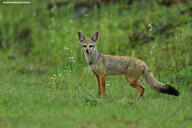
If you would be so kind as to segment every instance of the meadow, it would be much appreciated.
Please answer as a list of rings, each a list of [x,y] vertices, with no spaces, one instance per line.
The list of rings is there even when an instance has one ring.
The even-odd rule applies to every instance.
[[[106,3],[99,1],[95,3],[81,4],[82,0],[65,1],[59,4],[55,1],[48,0],[40,2],[38,0],[34,0],[28,5],[10,5],[0,4],[0,127],[5,128],[56,128],[60,127],[91,128],[122,128],[126,127],[157,128],[192,128],[192,41],[192,10],[192,2],[181,0],[160,0],[126,1]],[[89,69],[86,62],[77,37],[78,30],[82,32],[89,38],[94,32],[99,31],[98,51],[107,54],[136,57],[145,61],[149,66],[155,77],[162,82],[169,84],[178,89],[180,93],[179,97],[161,94],[149,88],[143,78],[140,79],[140,83],[145,89],[144,97],[136,99],[137,91],[128,84],[126,82],[123,76],[113,76],[107,77],[106,97],[98,99],[96,78]]]

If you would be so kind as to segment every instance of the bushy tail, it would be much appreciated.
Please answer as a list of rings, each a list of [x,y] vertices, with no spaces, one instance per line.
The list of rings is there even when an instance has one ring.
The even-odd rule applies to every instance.
[[[158,91],[158,92],[165,93],[170,95],[179,96],[179,92],[173,87],[167,84],[164,84],[158,81],[153,75],[147,65],[146,64],[143,75],[145,80],[146,80],[150,87]]]

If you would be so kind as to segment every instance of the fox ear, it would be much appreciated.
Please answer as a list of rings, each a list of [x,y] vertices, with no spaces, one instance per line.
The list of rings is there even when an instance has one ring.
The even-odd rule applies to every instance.
[[[91,38],[92,41],[96,42],[98,40],[98,36],[99,34],[100,33],[96,32],[95,33]]]
[[[80,32],[78,32],[78,37],[79,41],[84,41],[85,39],[84,35]]]

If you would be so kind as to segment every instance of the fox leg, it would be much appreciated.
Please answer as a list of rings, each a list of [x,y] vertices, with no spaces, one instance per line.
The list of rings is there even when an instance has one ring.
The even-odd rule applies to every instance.
[[[144,90],[144,88],[140,85],[137,83],[137,79],[136,81],[132,82],[130,85],[135,88],[139,91],[139,95],[138,93],[137,98],[140,98],[138,97],[143,96]]]
[[[105,75],[102,75],[101,78],[102,90],[102,97],[106,96],[105,95],[105,90],[106,84],[105,83],[106,79],[105,81]]]
[[[136,88],[139,92],[139,95],[138,93],[137,98],[140,98],[138,97],[143,96],[144,90],[144,88],[140,85],[138,84],[137,80],[132,81],[128,78],[129,77],[125,75],[125,77],[127,81],[132,87]]]
[[[98,94],[99,98],[101,95],[101,86],[100,82],[101,84],[100,77],[99,76],[95,74],[97,79],[98,90]]]

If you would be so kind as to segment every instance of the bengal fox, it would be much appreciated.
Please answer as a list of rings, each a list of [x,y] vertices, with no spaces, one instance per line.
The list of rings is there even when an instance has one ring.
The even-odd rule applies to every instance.
[[[149,85],[152,88],[159,92],[177,96],[179,96],[179,92],[174,88],[168,84],[164,84],[160,82],[154,77],[149,68],[145,62],[139,59],[131,57],[123,56],[115,56],[102,54],[98,52],[97,48],[96,43],[98,39],[98,32],[97,32],[90,38],[85,38],[83,34],[80,32],[78,32],[78,37],[87,62],[91,70],[95,75],[97,79],[98,89],[98,94],[99,98],[100,96],[104,97],[105,95],[105,89],[106,85],[105,83],[105,79],[107,75],[124,75],[124,76],[126,80],[132,87],[136,88],[139,92],[137,96],[138,97],[143,96],[144,90],[144,89],[138,82],[139,77],[142,75]]]

